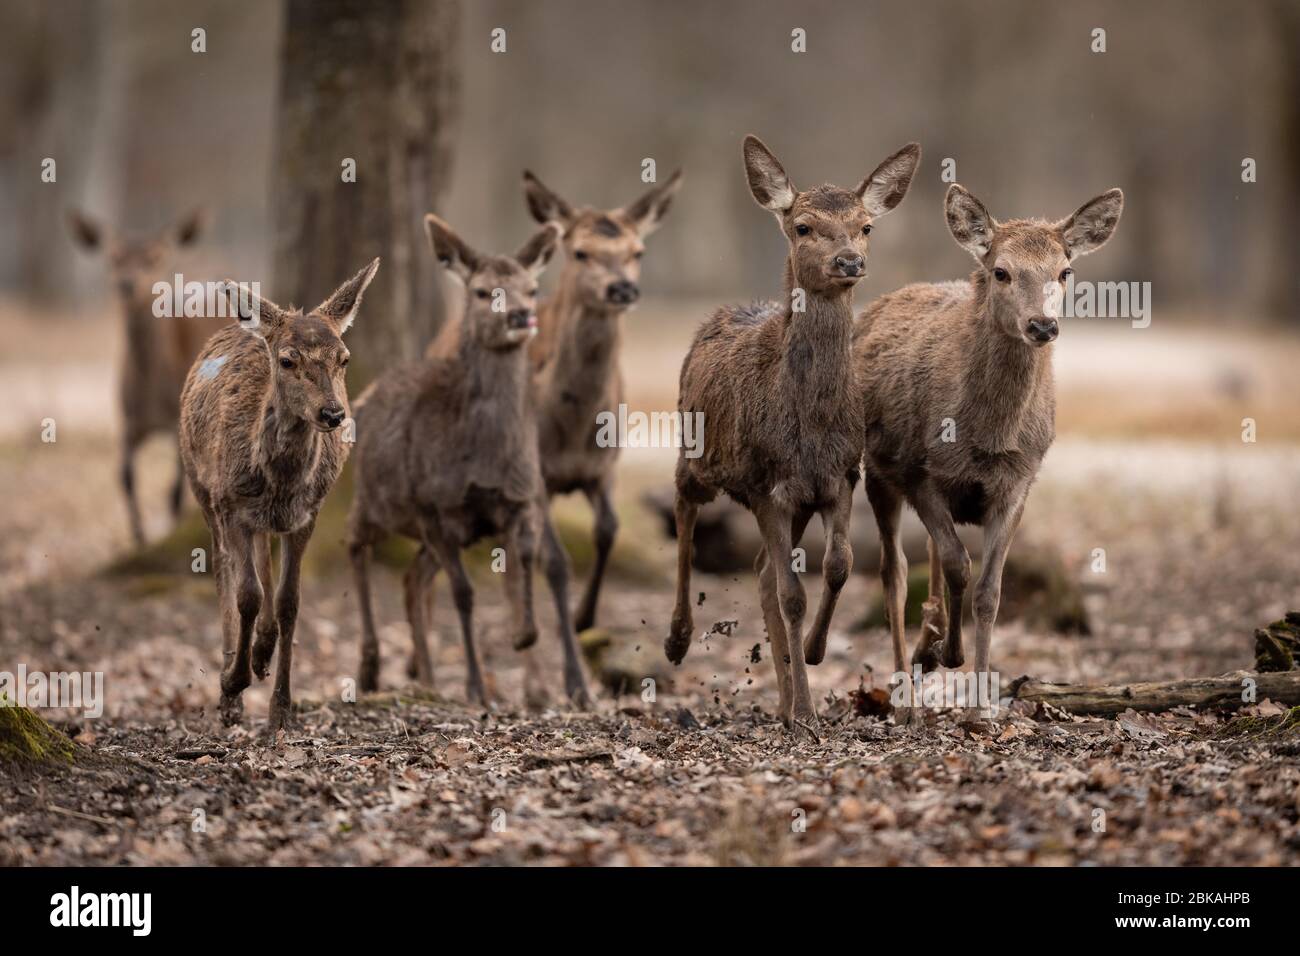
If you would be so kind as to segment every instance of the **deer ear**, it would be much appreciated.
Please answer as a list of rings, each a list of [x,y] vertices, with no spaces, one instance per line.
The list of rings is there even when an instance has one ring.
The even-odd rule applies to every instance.
[[[641,237],[647,236],[657,228],[671,206],[673,198],[680,187],[682,179],[682,171],[677,169],[667,181],[653,188],[628,206],[623,207],[620,211],[633,225]]]
[[[743,151],[746,173],[751,192],[758,204],[780,216],[792,207],[797,193],[780,163],[767,147],[755,136],[747,135],[743,143]]]
[[[525,170],[523,174],[524,192],[529,211],[536,221],[543,223],[557,220],[566,231],[572,224],[575,214],[574,207],[540,181],[531,171]]]
[[[431,213],[425,216],[424,223],[435,256],[446,268],[465,282],[472,276],[480,261],[480,255],[470,248],[447,223]]]
[[[377,257],[336,290],[313,312],[325,318],[335,325],[340,335],[347,331],[355,319],[364,292],[376,274],[381,260]]]
[[[957,243],[981,262],[988,253],[998,224],[980,201],[959,184],[954,183],[950,186],[945,199],[945,211],[949,229]]]
[[[554,252],[563,233],[562,227],[557,222],[548,222],[521,247],[515,256],[520,265],[536,278],[544,271]]]
[[[909,143],[885,160],[859,184],[856,191],[869,215],[876,218],[884,215],[896,207],[906,195],[921,157],[921,146],[916,143]]]
[[[1092,199],[1079,208],[1073,215],[1057,224],[1060,229],[1068,258],[1072,259],[1092,252],[1104,245],[1114,233],[1123,210],[1124,198],[1121,189],[1113,188]]]
[[[74,239],[82,248],[89,250],[97,249],[100,245],[103,237],[101,227],[93,220],[85,216],[78,210],[68,210],[67,215],[68,226]]]
[[[250,286],[240,284],[232,280],[226,280],[221,285],[221,291],[226,295],[230,310],[229,314],[234,317],[242,328],[263,338],[283,325],[288,318],[289,313],[278,305],[260,296],[258,283],[254,283]]]
[[[191,245],[206,228],[208,216],[206,208],[201,207],[193,210],[177,224],[172,235],[176,244],[182,247]]]

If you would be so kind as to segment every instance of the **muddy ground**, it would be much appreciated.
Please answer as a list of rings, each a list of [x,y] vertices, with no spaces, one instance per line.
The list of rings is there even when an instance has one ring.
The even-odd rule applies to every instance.
[[[184,553],[171,569],[120,564],[128,549],[114,481],[112,432],[69,427],[54,445],[21,430],[0,437],[0,669],[103,671],[107,708],[100,719],[46,712],[79,743],[75,764],[35,770],[5,766],[0,794],[0,864],[594,863],[997,864],[1294,864],[1300,861],[1300,737],[1267,731],[1283,719],[1282,709],[1263,701],[1237,721],[1192,711],[1083,720],[1013,705],[989,732],[971,734],[947,711],[933,711],[923,732],[894,726],[892,717],[856,713],[852,691],[886,685],[891,659],[884,630],[853,628],[879,593],[875,579],[856,574],[844,592],[825,663],[810,671],[822,718],[821,741],[789,738],[775,718],[772,670],[751,574],[698,577],[697,630],[735,620],[694,647],[680,669],[665,664],[660,649],[671,610],[671,548],[636,502],[668,472],[663,461],[628,455],[618,496],[624,523],[617,566],[602,602],[602,619],[617,647],[621,686],[609,657],[588,663],[600,688],[594,711],[524,708],[523,663],[510,646],[499,580],[479,575],[480,640],[496,703],[489,711],[465,706],[460,640],[445,584],[440,582],[434,621],[440,640],[434,689],[411,687],[404,675],[406,637],[395,571],[376,573],[385,691],[348,702],[348,681],[356,671],[357,610],[336,541],[318,535],[305,585],[294,659],[297,726],[277,740],[263,737],[268,686],[250,689],[242,726],[222,729],[215,714],[220,645],[211,576],[190,573]],[[1026,515],[1023,535],[1055,548],[1085,592],[1092,635],[1061,635],[1013,619],[999,623],[992,662],[1005,683],[1025,673],[1044,680],[1109,682],[1216,674],[1252,666],[1252,629],[1300,605],[1299,452],[1288,443],[1064,435],[1051,453]],[[158,444],[147,453],[141,479],[152,537],[159,538],[172,452]],[[560,661],[541,580],[539,667],[557,687]],[[585,508],[566,503],[565,519],[584,527]],[[643,699],[638,674],[655,679],[655,699]],[[73,400],[65,417],[94,418]],[[1093,570],[1096,548],[1105,548],[1106,571]]]

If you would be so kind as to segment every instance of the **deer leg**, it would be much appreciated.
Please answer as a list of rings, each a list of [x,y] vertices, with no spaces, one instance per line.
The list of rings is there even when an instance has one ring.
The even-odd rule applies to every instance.
[[[599,485],[585,488],[584,492],[595,514],[594,540],[595,548],[594,562],[575,621],[575,629],[580,632],[594,626],[598,597],[608,560],[614,544],[619,525],[618,517],[613,505],[609,484],[607,480]]]
[[[806,610],[806,595],[798,574],[792,566],[792,516],[768,499],[761,499],[755,502],[754,512],[768,552],[768,559],[775,574],[779,604],[786,625],[787,645],[785,652],[790,668],[792,691],[790,721],[796,729],[802,729],[816,738],[817,719],[808,683],[806,665],[803,652],[803,622]]]
[[[990,717],[997,704],[996,699],[991,699],[993,688],[990,667],[990,655],[992,634],[1000,602],[1002,576],[1006,557],[1018,526],[1027,490],[1010,509],[990,515],[985,521],[983,551],[980,574],[975,584],[974,611],[976,622],[976,644],[974,665],[979,691],[985,696],[972,708],[968,702],[968,715],[978,722]]]
[[[412,649],[408,670],[408,675],[425,686],[434,687],[434,676],[432,660],[426,636],[429,619],[425,616],[430,604],[426,599],[427,591],[431,589],[438,569],[438,563],[429,549],[422,545],[403,578],[405,608],[411,633]]]
[[[588,709],[593,705],[583,672],[575,633],[570,615],[567,590],[570,571],[568,557],[551,520],[547,501],[543,498],[538,504],[537,512],[542,528],[545,573],[553,596],[564,655],[564,671],[566,692],[572,702],[581,709]]]
[[[938,551],[950,598],[947,635],[942,649],[942,664],[949,668],[959,667],[965,662],[962,642],[962,604],[965,590],[970,581],[970,560],[968,552],[958,536],[946,503],[932,486],[924,485],[916,493],[915,507]]]
[[[665,652],[668,660],[675,664],[680,664],[688,652],[692,640],[694,627],[690,596],[693,536],[699,505],[687,498],[679,488],[676,496],[674,508],[678,550],[676,600],[669,635],[665,642]]]
[[[259,681],[267,676],[270,662],[277,645],[279,634],[278,622],[275,610],[275,589],[272,566],[271,534],[255,534],[253,538],[255,563],[263,594],[263,600],[256,624],[256,634],[252,649],[252,669]]]
[[[894,661],[895,694],[901,691],[901,699],[896,702],[898,725],[919,725],[922,721],[911,677],[907,669],[905,627],[908,564],[901,545],[900,528],[903,498],[879,479],[866,475],[865,489],[877,523],[881,545],[881,574],[887,622],[890,630]]]
[[[940,552],[933,539],[927,536],[927,545],[929,568],[927,599],[924,605],[921,637],[912,659],[914,664],[920,663],[926,671],[938,669],[939,665],[939,649],[947,630],[948,614],[945,582]]]
[[[790,718],[792,707],[792,688],[789,663],[790,657],[787,635],[781,613],[775,571],[765,546],[759,552],[755,563],[760,593],[760,601],[770,645],[770,654],[776,671],[779,697],[778,712],[783,723],[787,729],[792,729]]]
[[[135,480],[134,457],[139,442],[135,439],[129,436],[123,446],[120,470],[120,479],[126,503],[130,528],[135,545],[139,548],[145,544],[145,537],[136,493]]]
[[[823,588],[816,617],[804,648],[805,661],[810,665],[820,664],[824,659],[830,624],[840,592],[847,581],[852,567],[852,550],[848,538],[853,486],[846,479],[836,500],[830,507],[822,510],[821,514],[826,544],[823,562]]]
[[[380,652],[374,620],[370,589],[369,564],[373,542],[370,528],[362,528],[353,531],[348,548],[354,575],[354,583],[357,593],[361,619],[361,638],[358,689],[363,692],[373,692],[378,689],[380,668]]]
[[[282,537],[281,574],[276,596],[276,613],[280,635],[275,680],[271,697],[268,732],[273,737],[276,732],[291,725],[293,712],[290,685],[293,643],[299,604],[301,560],[314,529],[315,517],[303,528]]]
[[[536,554],[536,532],[533,514],[528,509],[516,516],[507,536],[508,547],[514,558],[506,568],[505,581],[516,632],[513,645],[516,650],[522,651],[532,647],[536,643],[538,632],[536,623],[533,593],[533,573]]]
[[[235,612],[233,641],[227,640],[223,655],[225,659],[220,681],[222,694],[219,707],[226,725],[236,724],[242,714],[242,693],[251,683],[250,651],[253,628],[262,603],[262,593],[255,566],[252,535],[244,529],[227,522],[222,533],[223,558],[227,563],[223,571]]]
[[[448,539],[436,522],[433,527],[425,526],[421,528],[421,535],[426,547],[431,548],[442,567],[446,569],[450,582],[453,597],[460,621],[466,661],[466,697],[471,704],[486,706],[489,700],[484,683],[482,669],[474,637],[473,622],[473,588],[460,556],[460,548],[456,542]]]

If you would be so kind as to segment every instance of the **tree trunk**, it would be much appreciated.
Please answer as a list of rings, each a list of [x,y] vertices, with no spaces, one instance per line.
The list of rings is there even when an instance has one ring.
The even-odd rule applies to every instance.
[[[274,279],[267,293],[279,302],[311,308],[376,255],[384,259],[349,339],[353,359],[349,385],[354,393],[383,369],[420,354],[441,325],[443,313],[435,266],[423,232],[422,215],[437,208],[448,179],[459,92],[459,5],[453,0],[392,0],[379,4],[362,0],[288,0],[281,57],[282,67],[275,167],[272,175],[276,237]],[[344,181],[345,160],[355,160],[355,182]]]
[[[1201,678],[1164,682],[1139,682],[1116,685],[1079,685],[1053,684],[1023,678],[1014,685],[1012,696],[1015,700],[1040,701],[1081,716],[1114,716],[1131,708],[1136,711],[1161,712],[1180,706],[1193,706],[1203,709],[1217,708],[1238,709],[1251,701],[1243,700],[1244,681],[1250,680],[1255,682],[1254,700],[1270,699],[1288,707],[1300,706],[1300,669],[1277,673],[1255,673],[1240,671],[1214,678]]]

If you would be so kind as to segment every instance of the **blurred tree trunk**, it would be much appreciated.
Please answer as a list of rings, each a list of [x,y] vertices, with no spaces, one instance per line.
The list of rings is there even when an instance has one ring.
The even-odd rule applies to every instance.
[[[87,180],[86,162],[93,124],[96,80],[101,64],[99,52],[103,37],[103,11],[91,0],[52,0],[39,4],[18,5],[7,11],[4,30],[0,35],[0,88],[6,95],[0,97],[0,173],[9,187],[0,198],[0,283],[41,302],[66,300],[71,283],[72,258],[65,217],[66,208],[75,203]],[[57,182],[42,182],[42,161],[48,156],[56,161]]]
[[[1260,177],[1269,176],[1282,184],[1281,200],[1275,207],[1276,232],[1271,243],[1274,263],[1272,277],[1265,304],[1273,315],[1294,323],[1300,320],[1300,275],[1295,268],[1295,230],[1300,211],[1300,9],[1293,0],[1278,0],[1274,5],[1274,23],[1280,42],[1283,60],[1283,87],[1279,101],[1281,105],[1279,120],[1282,163],[1270,172],[1259,171]]]
[[[349,339],[354,371],[349,380],[353,393],[388,365],[418,355],[441,326],[443,309],[422,225],[423,213],[437,208],[449,176],[459,94],[459,4],[453,0],[287,0],[281,56],[280,100],[272,184],[276,233],[274,279],[267,293],[274,299],[310,308],[377,255],[384,259]],[[344,181],[344,161],[355,160],[355,182]]]

